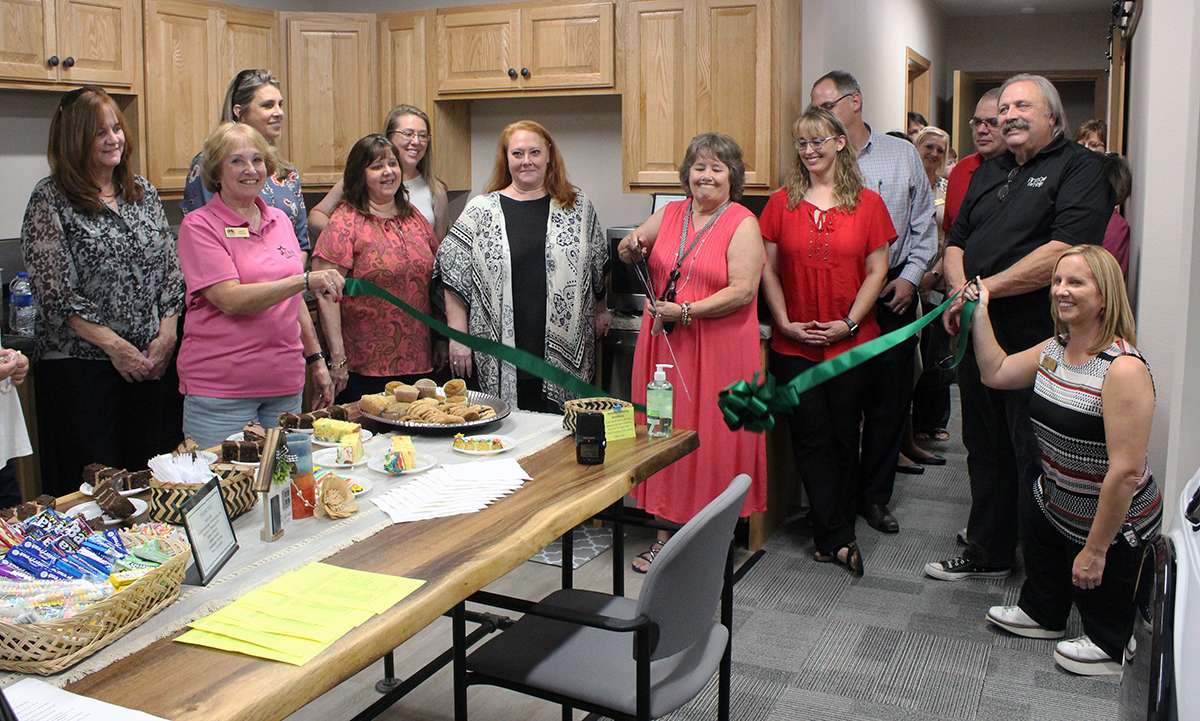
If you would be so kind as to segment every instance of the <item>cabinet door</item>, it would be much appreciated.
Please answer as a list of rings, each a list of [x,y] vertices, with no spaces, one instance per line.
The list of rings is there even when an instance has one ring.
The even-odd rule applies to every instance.
[[[340,179],[347,155],[354,142],[377,127],[376,32],[373,14],[285,14],[287,30],[287,102],[292,111],[287,122],[290,133],[290,160],[300,168],[305,186],[328,186]]]
[[[627,34],[626,82],[622,109],[624,166],[625,181],[631,186],[644,185],[678,186],[678,168],[694,125],[693,114],[694,100],[692,84],[694,58],[687,41],[693,13],[691,0],[636,0],[629,3],[624,27]]]
[[[380,28],[381,84],[384,108],[380,108],[381,116],[397,104],[409,104],[419,107],[432,117],[432,108],[428,107],[429,99],[426,76],[427,28],[427,15],[423,13],[384,14],[379,17]],[[376,120],[376,125],[382,131],[381,117]]]
[[[148,178],[163,192],[181,191],[185,185],[192,158],[199,152],[208,133],[217,125],[224,86],[215,73],[214,59],[219,55],[219,20],[217,11],[202,5],[178,0],[147,0],[145,22],[146,44],[146,138]]]
[[[135,83],[141,55],[142,39],[140,31],[140,3],[133,0],[58,0],[58,54],[63,60],[60,70],[61,81],[71,83],[92,83],[110,86],[130,86]]]
[[[706,0],[701,10],[698,26],[696,96],[696,132],[718,131],[733,137],[741,147],[746,168],[745,185],[763,187],[770,184],[772,122],[771,103],[771,46],[770,9],[767,0]]]
[[[438,93],[514,90],[519,87],[520,10],[515,9],[502,10],[476,10],[438,14],[436,20],[438,67]]]
[[[529,89],[579,87],[611,87],[614,83],[614,56],[613,9],[612,3],[586,3],[582,4],[524,8],[522,12],[522,87]]]
[[[58,76],[58,69],[47,61],[57,54],[55,43],[55,9],[54,0],[0,0],[0,78],[8,80],[34,80],[55,81]]]
[[[269,69],[282,80],[283,71],[280,62],[280,48],[276,13],[229,7],[222,9],[222,51],[219,57],[218,76],[222,83],[228,84],[240,70],[248,68]]]

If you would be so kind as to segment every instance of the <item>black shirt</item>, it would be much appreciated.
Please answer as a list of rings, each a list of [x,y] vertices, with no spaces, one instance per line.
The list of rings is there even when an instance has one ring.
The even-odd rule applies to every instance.
[[[515,343],[517,347],[540,357],[545,357],[545,335],[547,290],[546,243],[551,197],[547,195],[537,200],[519,201],[500,194],[500,200],[509,247],[513,301]],[[533,377],[518,369],[518,379]]]
[[[1059,135],[1024,165],[1019,165],[1011,152],[982,164],[973,176],[947,243],[963,249],[966,278],[986,277],[1005,270],[1047,242],[1055,240],[1072,245],[1101,243],[1116,198],[1103,172],[1102,156]],[[1052,334],[1047,279],[1045,287],[1023,295],[991,300],[989,311],[999,342],[1007,352],[1015,352],[1046,339]]]

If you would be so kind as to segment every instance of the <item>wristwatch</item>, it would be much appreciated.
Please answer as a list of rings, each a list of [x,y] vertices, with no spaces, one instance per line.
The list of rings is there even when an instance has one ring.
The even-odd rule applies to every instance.
[[[311,365],[316,362],[325,360],[326,356],[324,352],[320,351],[315,352],[315,353],[305,356],[305,361],[306,365]]]
[[[847,324],[849,331],[849,336],[852,337],[856,335],[859,329],[859,324],[855,322],[848,316],[847,316],[842,319],[843,322]]]

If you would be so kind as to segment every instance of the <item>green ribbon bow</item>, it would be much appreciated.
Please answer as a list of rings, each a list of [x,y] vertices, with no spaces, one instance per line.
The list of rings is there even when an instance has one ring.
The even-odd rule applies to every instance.
[[[798,406],[800,396],[805,392],[878,356],[914,336],[946,310],[959,293],[955,293],[925,315],[909,324],[853,348],[801,372],[787,384],[780,386],[771,374],[763,372],[763,382],[759,383],[759,373],[755,373],[751,381],[737,381],[721,391],[718,401],[726,425],[732,430],[744,429],[755,432],[770,430],[775,424],[775,414],[792,411]],[[969,338],[971,320],[977,301],[969,300],[963,304],[954,360],[946,369],[957,367],[964,356]]]

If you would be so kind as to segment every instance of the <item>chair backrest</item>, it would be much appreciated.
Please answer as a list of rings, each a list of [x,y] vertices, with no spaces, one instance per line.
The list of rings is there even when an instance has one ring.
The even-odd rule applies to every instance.
[[[659,626],[659,638],[651,658],[656,659],[673,655],[706,638],[712,624],[722,589],[725,565],[737,518],[750,485],[750,476],[741,473],[732,480],[729,486],[677,532],[654,560],[644,582],[638,602],[638,613],[646,615]]]

